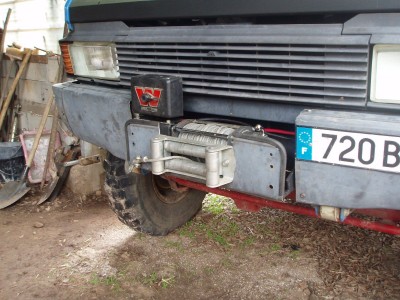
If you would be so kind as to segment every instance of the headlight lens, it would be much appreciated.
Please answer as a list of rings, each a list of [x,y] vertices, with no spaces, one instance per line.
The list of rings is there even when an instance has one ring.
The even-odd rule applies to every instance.
[[[371,83],[371,100],[375,102],[392,103],[400,104],[400,80],[399,82],[400,74],[400,45],[375,45],[373,53]]]
[[[69,45],[69,50],[71,57],[74,74],[81,76],[115,80],[119,79],[120,74],[119,73],[117,63],[116,49],[114,44],[108,43],[85,43],[75,42]]]

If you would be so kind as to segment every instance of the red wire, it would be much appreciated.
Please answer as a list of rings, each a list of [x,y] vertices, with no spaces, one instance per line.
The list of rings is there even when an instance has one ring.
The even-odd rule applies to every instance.
[[[265,128],[264,131],[268,133],[273,133],[285,135],[295,136],[295,132],[293,131],[282,130],[278,129],[270,128]]]

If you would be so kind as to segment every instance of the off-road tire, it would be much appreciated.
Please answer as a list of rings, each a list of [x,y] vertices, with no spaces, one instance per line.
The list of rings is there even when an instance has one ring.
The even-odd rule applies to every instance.
[[[103,164],[106,173],[105,188],[110,203],[113,210],[121,221],[130,227],[138,231],[152,235],[165,235],[187,222],[201,209],[205,193],[203,192],[191,189],[183,192],[177,192],[171,189],[166,191],[166,198],[161,195],[156,182],[162,180],[159,176],[155,176],[150,173],[145,175],[133,173],[127,173],[124,160],[120,159],[109,153]],[[165,181],[163,185],[169,182]]]

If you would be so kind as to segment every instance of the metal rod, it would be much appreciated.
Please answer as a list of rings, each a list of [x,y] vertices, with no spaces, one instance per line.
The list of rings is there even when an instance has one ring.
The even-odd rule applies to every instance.
[[[236,200],[248,202],[261,207],[269,207],[303,215],[315,218],[320,218],[315,212],[315,210],[311,208],[299,206],[287,203],[283,203],[244,194],[237,192],[225,190],[217,188],[210,188],[202,184],[193,182],[175,177],[169,177],[167,179],[172,180],[181,185],[191,188],[228,197]],[[366,229],[378,231],[384,233],[395,235],[400,235],[400,228],[392,225],[376,222],[364,220],[350,216],[345,219],[344,224],[350,225]]]
[[[62,165],[65,167],[71,167],[79,164],[83,166],[84,166],[100,162],[100,155],[98,154],[95,155],[86,157],[82,157],[77,160],[69,161],[63,163]]]

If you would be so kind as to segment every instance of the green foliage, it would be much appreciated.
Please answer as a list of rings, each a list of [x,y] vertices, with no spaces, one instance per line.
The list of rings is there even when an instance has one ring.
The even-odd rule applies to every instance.
[[[289,257],[293,258],[291,259],[296,259],[298,258],[300,254],[300,250],[294,250],[290,252]]]
[[[160,284],[162,288],[168,288],[172,286],[175,281],[175,277],[173,276],[165,278],[161,278],[161,280]]]
[[[242,243],[241,246],[242,249],[249,247],[254,244],[255,240],[256,239],[252,236],[247,237]]]
[[[100,285],[101,283],[101,278],[97,275],[92,275],[90,279],[89,278],[89,283],[93,284],[94,285]]]
[[[93,285],[102,285],[111,287],[112,289],[119,290],[120,288],[120,282],[116,276],[112,276],[102,277],[96,274],[93,274],[89,280],[89,283]]]
[[[142,278],[140,281],[144,284],[149,286],[153,286],[157,285],[160,286],[165,289],[171,287],[175,282],[175,276],[160,276],[156,273],[158,272],[152,272],[150,275],[142,277]]]
[[[228,244],[225,238],[219,233],[210,229],[209,228],[206,232],[207,237],[212,240],[213,240],[222,246],[227,246]]]
[[[203,207],[203,210],[212,214],[217,215],[221,214],[225,211],[226,201],[227,203],[227,198],[212,194],[208,194],[205,199]]]
[[[270,248],[271,251],[274,252],[279,251],[283,248],[278,244],[272,244]]]
[[[165,243],[167,247],[174,248],[181,252],[183,252],[184,248],[181,242],[179,241],[166,241]]]
[[[143,283],[150,286],[155,285],[158,281],[158,276],[156,272],[152,272],[150,275],[146,276],[143,277],[142,280]]]
[[[238,213],[239,211],[233,201],[229,198],[213,194],[208,194],[205,198],[204,202],[203,203],[203,210],[214,215],[220,215],[224,213]]]
[[[193,221],[190,221],[187,223],[178,230],[178,232],[179,236],[183,237],[187,237],[191,239],[193,239],[195,237],[195,233],[193,229]]]

